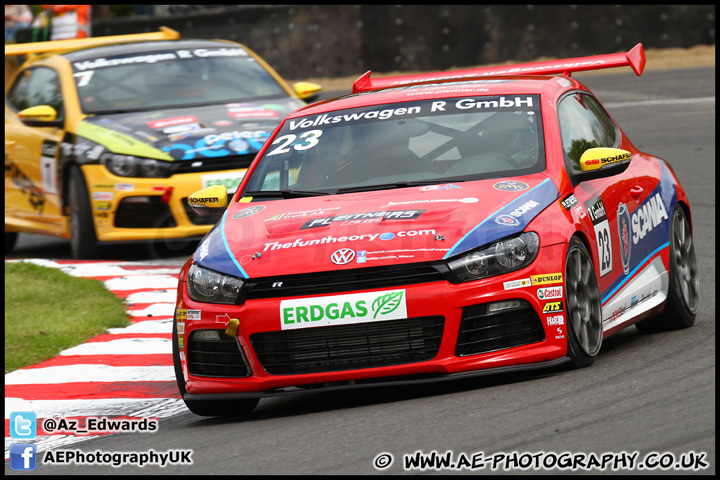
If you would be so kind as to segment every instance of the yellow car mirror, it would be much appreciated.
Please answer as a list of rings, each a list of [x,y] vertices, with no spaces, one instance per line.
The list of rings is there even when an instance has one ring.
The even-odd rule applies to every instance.
[[[195,212],[200,215],[214,215],[222,212],[228,203],[227,188],[223,185],[216,185],[207,187],[194,193],[188,197],[188,203]]]
[[[317,84],[309,82],[298,82],[293,84],[293,87],[296,93],[301,99],[305,100],[309,100],[314,98],[322,91],[322,87]]]
[[[39,105],[37,106],[31,107],[21,110],[17,115],[23,120],[49,122],[55,121],[57,118],[57,111],[52,107],[48,105]]]
[[[629,162],[632,156],[631,153],[625,150],[615,148],[597,147],[586,150],[580,158],[580,169],[584,172],[597,170],[607,165],[620,163],[623,162]]]

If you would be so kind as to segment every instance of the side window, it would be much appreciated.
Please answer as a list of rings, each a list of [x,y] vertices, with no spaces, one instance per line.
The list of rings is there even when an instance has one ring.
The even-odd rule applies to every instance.
[[[559,122],[564,153],[570,160],[572,168],[576,171],[580,172],[579,160],[583,152],[589,148],[598,147],[614,147],[618,139],[617,130],[612,120],[595,98],[587,94],[577,93],[568,96],[561,100],[558,110]]]
[[[40,105],[48,105],[54,108],[58,113],[58,118],[62,117],[63,113],[63,104],[60,83],[57,72],[49,68],[40,67],[28,69],[18,76],[8,93],[8,101],[15,109],[19,110]]]

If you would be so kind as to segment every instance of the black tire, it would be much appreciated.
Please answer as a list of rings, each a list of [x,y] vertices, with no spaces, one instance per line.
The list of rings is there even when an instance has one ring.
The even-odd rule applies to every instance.
[[[99,256],[100,249],[96,235],[89,194],[84,177],[79,167],[76,166],[71,168],[69,182],[70,223],[71,237],[70,241],[72,257],[76,259],[91,259]]]
[[[565,293],[567,328],[567,342],[568,356],[571,360],[571,366],[575,368],[584,368],[593,364],[602,344],[602,311],[599,287],[592,260],[585,246],[577,237],[573,237],[570,241],[566,257],[565,268]]]
[[[18,232],[5,232],[5,253],[6,255],[12,252],[13,249],[17,241]]]
[[[658,316],[641,321],[636,324],[637,329],[642,333],[650,333],[687,328],[694,324],[699,303],[699,279],[693,241],[689,223],[682,207],[676,204],[672,214],[670,232],[669,279],[668,296],[662,313]]]
[[[178,341],[177,324],[174,319],[173,324],[172,347],[174,370],[179,391],[182,397],[184,402],[190,411],[199,416],[212,416],[235,417],[248,415],[259,404],[259,399],[208,400],[188,400],[184,398],[187,393],[180,358]]]

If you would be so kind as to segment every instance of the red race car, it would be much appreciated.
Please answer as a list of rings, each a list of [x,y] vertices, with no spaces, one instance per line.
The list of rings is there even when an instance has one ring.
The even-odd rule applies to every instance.
[[[646,62],[641,44],[628,52],[563,60],[400,77],[372,78],[369,71],[354,83],[353,94],[303,107],[286,118],[269,138],[231,199],[222,185],[199,190],[189,200],[197,212],[219,219],[181,271],[174,325],[174,362],[179,389],[189,409],[199,415],[240,415],[253,410],[260,398],[302,391],[436,381],[471,375],[555,366],[586,367],[593,363],[606,337],[635,323],[641,332],[692,326],[698,306],[698,280],[688,199],[668,162],[636,149],[592,93],[570,74],[582,70],[629,66],[640,76]]]

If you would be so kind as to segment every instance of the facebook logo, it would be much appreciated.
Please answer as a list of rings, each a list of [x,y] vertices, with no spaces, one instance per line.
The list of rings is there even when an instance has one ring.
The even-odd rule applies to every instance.
[[[36,437],[37,416],[34,412],[26,411],[20,411],[16,412],[11,412],[9,419],[10,438],[21,439],[31,439]]]
[[[36,469],[36,464],[37,450],[35,445],[31,444],[12,444],[10,447],[10,466],[12,470],[19,470],[23,471]]]

